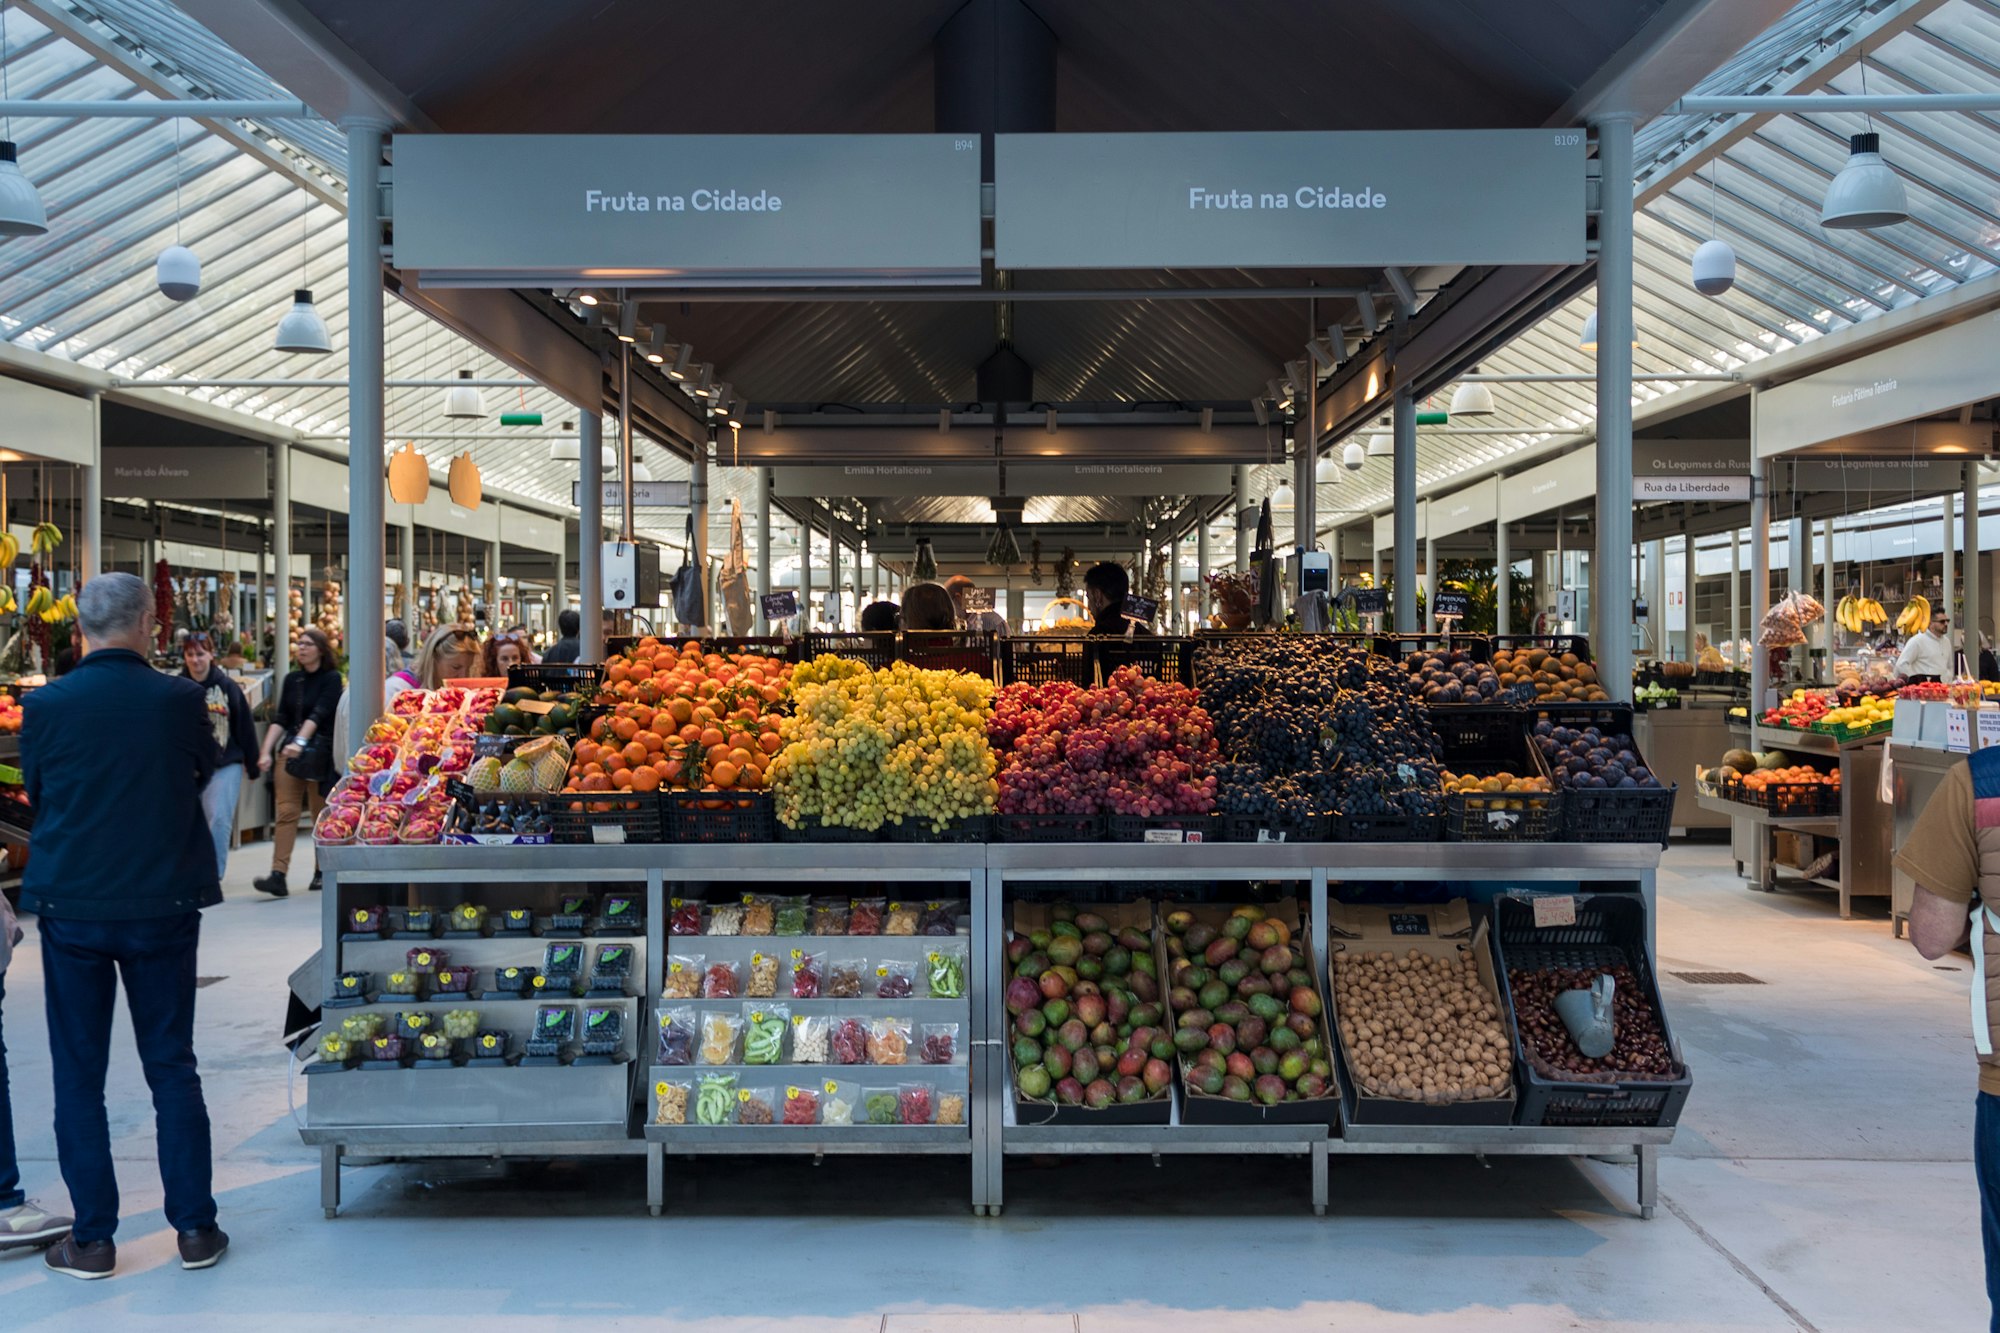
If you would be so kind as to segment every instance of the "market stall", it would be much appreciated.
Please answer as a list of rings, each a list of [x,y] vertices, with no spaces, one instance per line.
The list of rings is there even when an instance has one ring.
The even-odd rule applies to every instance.
[[[1237,636],[1100,648],[1089,680],[1004,683],[1006,657],[981,635],[953,643],[896,634],[881,665],[826,655],[794,665],[780,644],[624,641],[603,669],[523,668],[510,687],[409,691],[375,724],[321,823],[325,1017],[303,1065],[303,1138],[321,1150],[324,1207],[337,1210],[344,1158],[619,1154],[644,1158],[655,1212],[674,1162],[706,1155],[938,1154],[965,1157],[974,1211],[1003,1207],[1007,1158],[1026,1154],[1272,1154],[1298,1157],[1314,1209],[1328,1205],[1327,1161],[1337,1153],[1637,1154],[1639,1211],[1654,1207],[1656,1160],[1690,1087],[1651,979],[1654,879],[1673,795],[1633,752],[1629,711],[1602,704],[1573,713],[1503,680],[1490,650],[1415,651],[1409,643]],[[1383,1045],[1375,1003],[1348,972],[1376,951],[1351,913],[1370,903],[1418,921],[1440,897],[1459,906],[1435,941],[1486,1012],[1410,1055]],[[1622,1046],[1604,1062],[1566,1048],[1548,999],[1596,967],[1623,976]]]

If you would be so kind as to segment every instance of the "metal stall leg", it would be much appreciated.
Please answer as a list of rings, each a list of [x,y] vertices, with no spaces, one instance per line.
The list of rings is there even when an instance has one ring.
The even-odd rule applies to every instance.
[[[1637,1169],[1637,1202],[1641,1219],[1650,1220],[1654,1216],[1658,1190],[1658,1145],[1642,1145],[1636,1147]]]
[[[649,1143],[646,1149],[647,1173],[647,1201],[651,1216],[658,1217],[662,1215],[664,1206],[664,1166],[665,1154],[664,1145],[657,1143]]]
[[[1329,1202],[1329,1167],[1330,1143],[1326,1138],[1312,1142],[1311,1161],[1313,1196],[1313,1209],[1316,1216],[1325,1217]]]
[[[974,1214],[997,1218],[1003,1205],[1004,1152],[1002,1118],[1010,1084],[1003,1034],[1006,1027],[1002,978],[1006,976],[1001,936],[1002,908],[1001,876],[985,869],[971,875],[972,928],[979,943],[974,951],[975,1041],[972,1074],[975,1081],[968,1109],[974,1118],[975,1179],[979,1185],[974,1200]]]
[[[340,1144],[328,1143],[321,1146],[321,1192],[324,1215],[328,1220],[337,1217],[340,1206],[340,1167],[343,1150]]]

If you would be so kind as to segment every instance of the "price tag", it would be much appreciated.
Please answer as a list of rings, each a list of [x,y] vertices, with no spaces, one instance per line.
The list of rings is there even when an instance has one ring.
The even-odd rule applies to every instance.
[[[1406,784],[1414,782],[1417,776],[1416,770],[1410,764],[1399,762],[1397,766],[1397,775],[1400,781]]]
[[[545,987],[546,983],[546,978],[539,974],[531,979],[531,987],[535,989],[541,989]]]
[[[995,594],[992,588],[968,588],[962,595],[963,610],[970,613],[992,612],[995,604]]]
[[[791,952],[791,960],[796,965],[803,961],[804,954],[804,950],[795,948]]]
[[[626,841],[626,830],[621,826],[593,825],[591,829],[593,845],[623,845]]]
[[[890,901],[887,905],[887,910],[892,913],[901,910],[901,906],[899,902],[895,901]]]
[[[1538,929],[1572,925],[1576,922],[1576,904],[1574,895],[1546,895],[1533,898],[1534,924]]]
[[[764,1020],[764,1013],[761,1011],[752,1011],[751,1018],[754,1023],[761,1024]]]
[[[763,595],[761,599],[763,613],[766,621],[774,621],[792,618],[798,614],[798,598],[795,592],[787,590]]]
[[[1469,598],[1463,593],[1441,591],[1436,595],[1432,608],[1434,617],[1440,619],[1462,619],[1466,616],[1469,605]]]
[[[1160,844],[1178,844],[1187,840],[1184,830],[1174,829],[1150,829],[1143,830],[1143,841],[1147,843]]]
[[[829,1095],[836,1095],[838,1088],[837,1082],[833,1080],[828,1080],[823,1083],[824,1091]]]
[[[761,964],[764,960],[764,956],[759,952],[754,952],[751,956],[751,960],[753,967]]]
[[[1352,590],[1353,601],[1352,605],[1357,614],[1384,614],[1387,608],[1386,590],[1377,588],[1360,588]]]
[[[1976,733],[1979,750],[2000,744],[2000,709],[1985,708],[1976,711]]]
[[[802,1027],[807,1020],[807,1016],[802,1014],[793,1016],[792,1021],[795,1027]]]
[[[684,965],[680,962],[677,961],[669,963],[669,975],[676,975],[682,972]]]
[[[1124,619],[1137,623],[1149,624],[1157,617],[1159,605],[1158,600],[1135,595],[1128,595],[1124,601],[1122,612]]]
[[[800,1095],[800,1090],[795,1086],[788,1085],[786,1089],[786,1094],[788,1099],[797,1099]]]
[[[740,1103],[748,1103],[752,1097],[749,1089],[739,1089],[738,1095]]]
[[[889,969],[887,965],[878,965],[877,972],[878,978],[886,978],[889,974]]]
[[[1946,751],[1964,753],[1971,751],[1971,720],[1969,711],[1962,708],[1947,708],[1946,713]]]
[[[1257,841],[1261,843],[1281,843],[1286,841],[1286,831],[1276,831],[1266,828],[1259,828]]]
[[[558,704],[536,700],[520,700],[511,706],[522,712],[539,716],[549,714]]]
[[[1420,913],[1390,913],[1388,919],[1392,934],[1402,936],[1427,936],[1431,934],[1429,919],[1427,915]]]
[[[657,1098],[663,1098],[668,1089],[669,1085],[664,1081],[656,1082],[655,1093]]]

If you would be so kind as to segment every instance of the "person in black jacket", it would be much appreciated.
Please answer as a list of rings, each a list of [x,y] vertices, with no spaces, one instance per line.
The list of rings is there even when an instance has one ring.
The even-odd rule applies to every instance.
[[[261,774],[265,766],[248,701],[239,685],[215,664],[212,639],[206,632],[195,631],[183,641],[182,652],[186,677],[202,688],[217,753],[215,772],[201,793],[204,816],[214,842],[219,877],[226,872],[227,857],[241,790],[248,769]]]
[[[559,613],[557,621],[560,636],[541,660],[548,664],[569,664],[577,662],[580,654],[580,613],[572,609],[565,609]]]
[[[272,724],[267,730],[260,752],[261,770],[273,772],[275,807],[271,874],[253,881],[255,889],[279,898],[288,895],[287,875],[302,811],[315,820],[325,800],[318,784],[333,772],[329,746],[342,740],[331,733],[343,686],[329,638],[317,628],[302,629],[293,654],[298,665],[285,678]],[[303,775],[290,772],[290,761],[312,755],[322,760]],[[320,875],[316,870],[309,888],[320,888]],[[316,747],[310,744],[316,736],[325,738]]]
[[[70,674],[25,696],[19,767],[36,815],[22,888],[22,907],[39,915],[59,1162],[77,1217],[73,1231],[44,1256],[49,1269],[80,1278],[104,1278],[114,1269],[119,1202],[106,1114],[105,1083],[118,981],[124,982],[133,1033],[154,1105],[165,1216],[176,1230],[183,1268],[208,1268],[220,1259],[229,1240],[216,1225],[209,1122],[193,1047],[200,912],[223,901],[213,848],[199,796],[214,771],[216,747],[202,690],[189,680],[153,671],[145,656],[155,628],[153,590],[133,574],[107,573],[91,577],[77,595],[78,629],[89,649]]]
[[[1148,626],[1127,620],[1124,614],[1125,602],[1130,590],[1129,576],[1122,565],[1108,561],[1095,564],[1084,576],[1086,603],[1094,618],[1090,634],[1125,636],[1129,627],[1136,636],[1151,636],[1152,632]]]

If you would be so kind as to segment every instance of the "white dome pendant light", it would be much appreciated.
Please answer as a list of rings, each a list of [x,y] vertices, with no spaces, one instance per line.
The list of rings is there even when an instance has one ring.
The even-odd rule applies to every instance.
[[[1361,443],[1357,441],[1351,441],[1345,445],[1342,454],[1342,466],[1349,471],[1359,471],[1365,465],[1366,451]]]
[[[5,134],[0,136],[0,238],[40,235],[48,231],[46,210],[37,190],[18,167],[16,145],[11,139],[11,116]],[[7,87],[8,51],[5,37],[4,4],[0,4],[0,101],[11,97]]]
[[[1291,509],[1294,504],[1294,496],[1290,483],[1282,480],[1269,499],[1273,510]]]
[[[1341,484],[1341,467],[1331,454],[1319,456],[1315,464],[1315,484],[1321,486]]]
[[[331,352],[332,348],[327,327],[315,307],[311,290],[302,286],[294,291],[294,304],[280,320],[274,346],[277,351],[290,353],[323,354]],[[305,280],[306,271],[310,205],[302,210],[301,281]]]
[[[1449,407],[1449,416],[1473,416],[1494,415],[1497,410],[1492,390],[1485,383],[1474,380],[1461,382],[1455,389]],[[1469,372],[1474,375],[1479,374],[1479,367],[1475,364]]]
[[[1711,237],[1697,248],[1691,260],[1691,281],[1696,290],[1705,296],[1718,296],[1728,291],[1734,284],[1736,273],[1736,257],[1734,249],[1716,235],[1718,229],[1716,207],[1718,162],[1711,163]]]
[[[156,262],[156,284],[163,295],[174,302],[183,302],[193,298],[200,291],[201,275],[199,259],[192,250],[181,243],[180,121],[177,117],[174,122],[175,140],[175,243],[162,251]]]
[[[1831,229],[1868,229],[1894,225],[1909,220],[1907,191],[1902,180],[1880,155],[1880,137],[1867,117],[1868,131],[1850,138],[1850,159],[1833,179],[1823,200],[1821,226]],[[1866,54],[1860,58],[1861,94],[1866,97]]]
[[[1370,437],[1366,450],[1367,457],[1384,457],[1393,458],[1395,450],[1394,434],[1390,416],[1383,416],[1378,421],[1378,432]]]
[[[465,419],[482,419],[489,415],[481,391],[471,383],[460,383],[448,387],[445,392],[444,416],[448,418]],[[473,374],[472,370],[462,369],[457,372],[459,381],[470,381]]]

